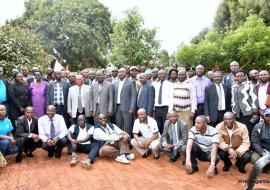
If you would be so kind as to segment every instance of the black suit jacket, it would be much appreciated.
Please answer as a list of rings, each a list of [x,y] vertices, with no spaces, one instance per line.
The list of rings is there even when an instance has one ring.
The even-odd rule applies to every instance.
[[[142,86],[139,92],[137,99],[137,107],[138,109],[143,108],[146,110],[147,114],[151,116],[153,111],[155,95],[155,91],[153,86],[147,82],[146,84]]]
[[[218,101],[219,101],[217,92],[216,87],[217,86],[213,83],[212,85],[206,88],[205,93],[204,111],[204,115],[210,117],[210,121],[214,123],[217,121],[218,107]],[[229,86],[222,84],[224,90],[225,100],[225,111],[231,111],[231,89]]]
[[[29,132],[28,122],[26,116],[22,115],[24,116],[19,117],[17,121],[16,132],[16,138],[25,137],[23,138],[28,138],[28,137],[30,133],[38,134],[38,120],[34,117],[32,118],[32,122],[30,126],[30,130]]]

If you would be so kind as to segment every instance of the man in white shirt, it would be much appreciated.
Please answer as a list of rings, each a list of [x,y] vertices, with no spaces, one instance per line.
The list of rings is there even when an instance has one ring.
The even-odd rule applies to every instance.
[[[270,89],[269,80],[269,72],[266,70],[261,70],[259,73],[259,75],[260,83],[256,85],[257,95],[258,93],[258,99],[259,111],[262,117],[264,115],[263,112],[269,105],[267,105],[267,99],[269,99],[269,94],[268,90]]]
[[[86,153],[88,154],[88,158],[86,160],[82,161],[82,165],[85,169],[89,169],[92,163],[94,163],[96,156],[98,153],[99,147],[100,147],[98,143],[95,143],[91,142],[91,138],[93,135],[94,130],[94,126],[89,125],[91,124],[86,123],[86,119],[84,115],[79,115],[77,119],[77,124],[73,124],[68,130],[68,139],[71,143],[72,147],[71,151],[72,153],[70,164],[71,166],[75,166],[79,161],[79,156],[75,153],[78,152]]]
[[[157,123],[152,117],[148,116],[147,115],[145,109],[142,108],[137,111],[138,119],[135,120],[133,128],[133,133],[134,137],[131,141],[131,143],[138,151],[143,157],[144,158],[148,157],[148,156],[152,151],[154,155],[154,159],[159,159],[159,152],[160,136],[158,128]],[[140,132],[142,136],[138,136]]]
[[[134,154],[131,153],[129,147],[128,142],[130,138],[128,134],[115,125],[110,123],[107,123],[107,119],[105,115],[103,114],[99,114],[98,117],[98,126],[97,124],[94,130],[94,136],[95,142],[99,143],[101,147],[99,151],[99,156],[102,157],[116,157],[116,161],[121,163],[128,164],[131,162],[129,160],[134,160]]]
[[[39,137],[42,141],[42,148],[48,151],[48,157],[52,158],[55,154],[55,157],[59,159],[61,158],[62,150],[65,146],[67,142],[67,137],[66,139],[67,133],[67,129],[63,116],[56,114],[56,107],[52,105],[49,105],[46,110],[47,114],[43,116],[38,119],[38,125]]]

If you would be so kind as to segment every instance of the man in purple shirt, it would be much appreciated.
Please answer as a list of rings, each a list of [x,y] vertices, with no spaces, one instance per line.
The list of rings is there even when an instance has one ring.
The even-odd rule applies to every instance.
[[[190,80],[193,84],[195,88],[196,92],[197,102],[197,109],[195,112],[195,118],[199,115],[204,115],[204,109],[205,91],[206,87],[210,86],[212,84],[210,80],[206,77],[203,76],[204,72],[204,67],[203,65],[200,65],[196,66],[196,74],[194,77],[190,78]]]

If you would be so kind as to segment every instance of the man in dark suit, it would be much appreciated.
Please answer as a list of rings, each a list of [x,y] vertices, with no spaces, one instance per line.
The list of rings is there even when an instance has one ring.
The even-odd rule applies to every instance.
[[[131,80],[132,79],[127,78],[127,74],[126,69],[122,68],[120,69],[119,70],[119,80],[114,83],[115,95],[115,105],[116,111],[115,113],[116,125],[126,132],[131,136],[132,134],[132,128],[134,117],[134,113],[136,106],[137,95],[135,81]]]
[[[139,75],[139,80],[142,85],[139,91],[137,99],[137,107],[138,109],[143,108],[146,110],[148,116],[152,116],[154,104],[155,95],[155,91],[153,86],[148,81],[147,74],[145,73],[143,73]]]
[[[176,112],[174,111],[170,111],[169,114],[169,120],[166,120],[164,125],[164,129],[162,135],[162,139],[160,145],[160,149],[163,151],[169,152],[170,157],[170,161],[174,162],[179,158],[181,153],[184,157],[184,161],[185,159],[186,149],[186,145],[188,137],[188,125],[184,121],[179,118],[178,117]]]
[[[37,148],[41,146],[41,140],[39,139],[38,130],[38,124],[37,120],[34,116],[33,118],[34,109],[29,106],[25,108],[24,115],[18,118],[17,122],[16,133],[16,143],[18,147],[18,153],[16,158],[16,162],[21,162],[22,158],[22,151],[26,152],[28,158],[29,157],[33,157],[33,156],[32,152]]]
[[[54,105],[56,108],[57,115],[58,114],[62,115],[64,119],[66,124],[68,123],[67,105],[68,93],[70,86],[71,86],[70,83],[64,80],[60,80],[62,79],[61,71],[54,71],[56,80],[49,84],[46,94],[46,99],[47,103],[46,104],[47,106],[52,105]]]
[[[103,114],[107,117],[108,120],[109,116],[112,116],[113,111],[114,104],[113,106],[114,96],[114,89],[113,85],[109,82],[104,80],[104,75],[103,71],[100,70],[96,72],[96,80],[97,82],[93,84],[91,89],[90,92],[90,100],[92,100],[90,106],[90,112],[95,118],[95,123],[97,123],[97,116],[102,113]]]
[[[214,73],[214,79],[213,77],[214,82],[212,85],[206,88],[205,97],[204,109],[205,111],[204,113],[207,118],[208,122],[209,123],[214,127],[219,123],[223,121],[223,116],[225,112],[230,111],[231,111],[231,89],[229,86],[222,84],[222,74],[219,70]]]

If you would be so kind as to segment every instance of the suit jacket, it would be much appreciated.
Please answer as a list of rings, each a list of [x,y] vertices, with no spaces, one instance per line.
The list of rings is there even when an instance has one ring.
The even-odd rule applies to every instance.
[[[130,109],[135,110],[136,106],[137,95],[135,81],[132,80],[128,78],[126,78],[123,85],[120,96],[120,109],[121,111],[126,112]],[[118,92],[119,82],[119,80],[114,83],[115,95],[115,108],[116,108]]]
[[[137,99],[137,107],[138,109],[143,108],[146,110],[147,114],[151,116],[153,111],[155,95],[155,91],[153,86],[148,82],[145,85],[141,86]]]
[[[184,145],[186,145],[188,139],[188,135],[189,129],[188,131],[188,126],[183,120],[179,119],[177,119],[177,135],[179,142],[177,143],[177,147],[179,148]],[[168,144],[173,144],[173,138],[172,123],[168,120],[166,120],[164,124],[164,129],[162,134],[162,138],[161,145],[162,147],[165,143]]]
[[[98,100],[99,97],[99,103],[100,113],[107,115],[109,112],[113,112],[114,93],[114,89],[113,85],[109,82],[107,81],[103,81],[103,83],[101,86],[101,90],[99,94],[99,85],[98,83],[94,83],[90,91],[90,98],[92,101],[90,105],[90,111],[92,111],[95,116],[96,114],[96,112]]]
[[[68,92],[67,108],[67,112],[72,114],[72,118],[76,118],[77,111],[78,107],[78,103],[79,87],[77,85],[70,87],[70,88]],[[82,84],[81,91],[82,95],[81,95],[85,110],[85,115],[86,117],[90,117],[90,106],[91,102],[90,97],[90,86]]]
[[[29,130],[27,118],[24,114],[23,116],[19,117],[17,121],[16,132],[15,136],[17,137],[15,138],[25,137],[23,138],[28,138],[29,134],[31,133],[38,134],[38,122],[37,118],[33,117],[32,120],[32,122],[30,126],[30,132]]]
[[[51,105],[55,105],[54,102],[54,87],[57,85],[55,84],[57,83],[53,82],[49,84],[46,94],[46,104],[47,106]],[[63,91],[64,101],[64,107],[66,111],[67,109],[67,101],[68,93],[70,86],[71,86],[69,82],[62,80],[64,81],[61,81]]]
[[[206,88],[205,94],[204,113],[205,115],[210,117],[210,121],[214,123],[217,121],[218,107],[218,100],[219,102],[216,86],[217,85],[213,84],[212,85]],[[225,100],[225,111],[231,111],[231,101],[232,103],[231,97],[232,99],[231,93],[231,89],[229,86],[222,84],[224,90]]]

